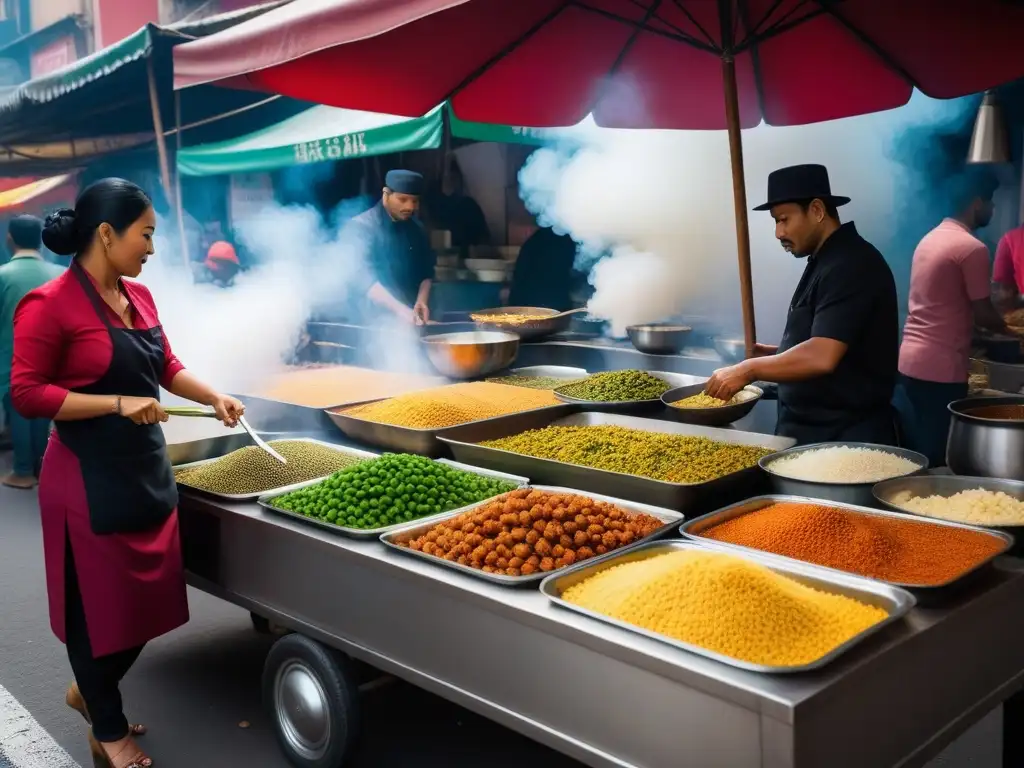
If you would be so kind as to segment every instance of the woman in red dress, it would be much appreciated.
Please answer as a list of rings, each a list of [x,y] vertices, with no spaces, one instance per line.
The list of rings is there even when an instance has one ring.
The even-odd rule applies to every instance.
[[[188,610],[176,510],[177,491],[160,423],[168,419],[158,400],[161,386],[178,396],[212,406],[223,423],[234,426],[244,409],[238,400],[219,394],[184,370],[164,336],[151,294],[142,284],[121,279],[137,277],[152,252],[156,218],[149,198],[138,186],[121,179],[104,179],[83,190],[73,211],[64,209],[48,217],[42,240],[55,254],[76,255],[69,271],[25,296],[16,312],[11,387],[13,405],[24,417],[53,419],[56,427],[45,454],[39,489],[51,627],[65,645],[75,678],[66,700],[91,723],[90,744],[96,768],[145,768],[153,764],[132,739],[145,729],[127,724],[118,685],[148,641],[186,623]]]

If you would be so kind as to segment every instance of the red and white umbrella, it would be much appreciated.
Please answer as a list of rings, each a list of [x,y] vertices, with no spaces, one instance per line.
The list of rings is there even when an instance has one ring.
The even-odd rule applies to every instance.
[[[348,108],[419,117],[446,100],[462,120],[541,127],[569,126],[592,114],[598,125],[618,128],[729,129],[732,158],[744,327],[749,351],[755,339],[746,203],[740,129],[760,124],[797,125],[887,110],[907,103],[915,87],[930,97],[951,98],[975,93],[1024,76],[1024,4],[1010,0],[294,0],[290,4],[212,36],[174,48],[175,88],[211,82],[284,94],[299,99]]]

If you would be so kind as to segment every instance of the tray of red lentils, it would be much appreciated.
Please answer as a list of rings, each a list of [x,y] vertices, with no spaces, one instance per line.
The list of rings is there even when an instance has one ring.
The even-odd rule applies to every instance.
[[[884,582],[894,586],[918,590],[948,587],[989,563],[1012,547],[1015,539],[1009,534],[945,520],[925,520],[898,513],[854,505],[795,496],[768,495],[750,499],[691,520],[679,528],[683,536],[696,541],[712,541],[735,550],[764,552]]]

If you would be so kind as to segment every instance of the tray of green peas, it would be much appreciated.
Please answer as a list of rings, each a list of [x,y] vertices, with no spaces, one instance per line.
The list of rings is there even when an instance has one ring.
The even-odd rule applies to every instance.
[[[338,534],[358,539],[377,539],[381,534],[418,520],[425,520],[527,485],[528,478],[476,467],[445,459],[433,460],[419,455],[386,453],[378,457],[343,469],[326,478],[301,484],[284,493],[266,494],[258,499],[259,505],[269,512],[293,518]]]

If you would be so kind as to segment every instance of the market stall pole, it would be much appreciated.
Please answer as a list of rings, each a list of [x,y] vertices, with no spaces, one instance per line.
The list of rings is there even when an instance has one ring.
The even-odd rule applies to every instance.
[[[283,94],[308,101],[389,114],[420,116],[447,99],[460,120],[541,127],[574,125],[591,113],[600,126],[620,128],[728,129],[736,211],[737,249],[746,350],[749,355],[756,340],[740,129],[760,124],[798,125],[892,109],[906,104],[915,88],[934,98],[951,98],[975,93],[1024,76],[1018,41],[1024,36],[1024,6],[993,0],[963,3],[797,0],[606,0],[600,4],[565,0],[381,0],[377,2],[326,3],[319,0],[298,0],[219,34],[179,46],[174,51],[176,89],[214,82]],[[612,76],[621,77],[625,87],[606,87]],[[416,78],[408,78],[409,61],[416,61]]]

